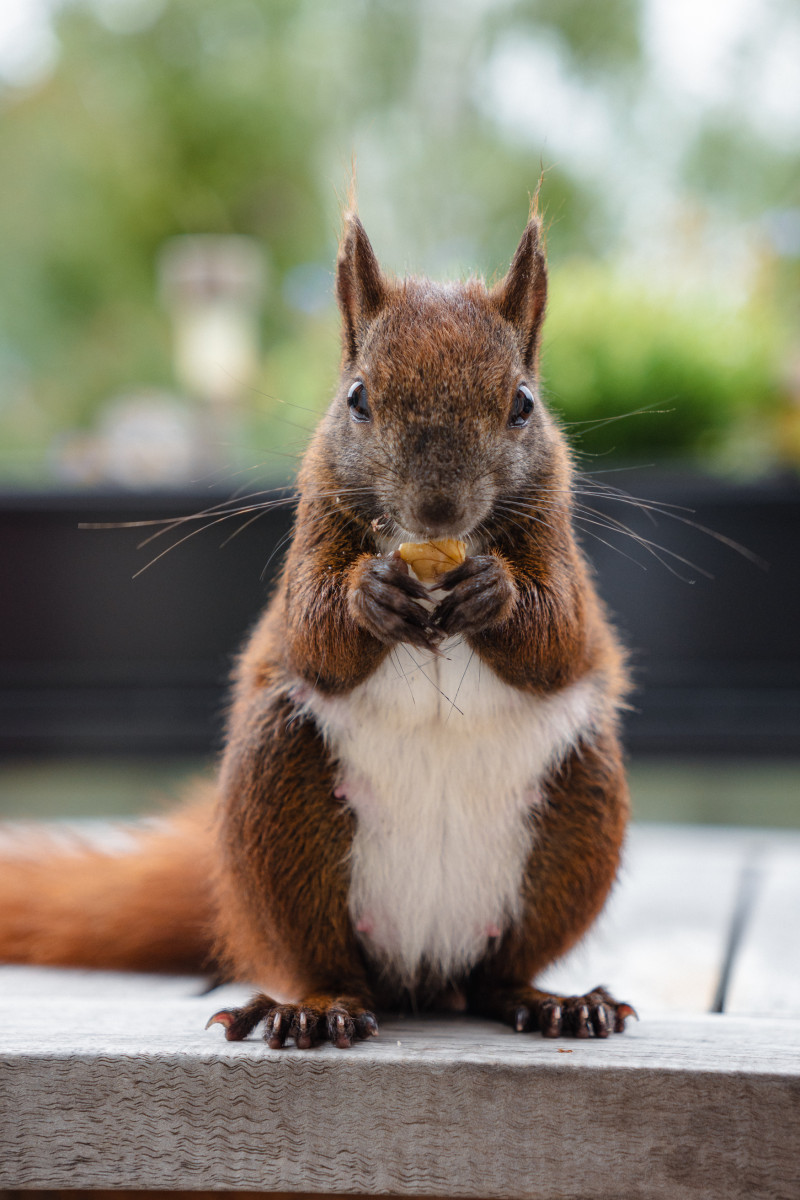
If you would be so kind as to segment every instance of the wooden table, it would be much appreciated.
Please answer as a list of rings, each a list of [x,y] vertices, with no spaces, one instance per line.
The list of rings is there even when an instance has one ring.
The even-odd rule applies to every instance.
[[[380,1037],[351,1050],[271,1051],[259,1039],[228,1045],[219,1029],[202,1030],[208,1013],[248,992],[231,986],[204,997],[200,980],[5,967],[0,970],[0,1188],[233,1190],[495,1197],[624,1198],[800,1198],[800,834],[647,826],[632,831],[623,877],[602,921],[585,945],[548,976],[554,988],[577,991],[603,981],[640,1010],[641,1022],[606,1041],[547,1040],[469,1018],[382,1018]]]

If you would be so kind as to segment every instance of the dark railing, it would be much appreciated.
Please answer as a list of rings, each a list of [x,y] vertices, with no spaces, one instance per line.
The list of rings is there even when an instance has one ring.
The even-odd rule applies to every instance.
[[[291,525],[292,509],[273,508],[245,527],[249,513],[200,531],[203,522],[188,522],[139,551],[136,544],[156,528],[88,530],[85,524],[185,517],[228,499],[229,491],[4,494],[0,498],[0,752],[6,754],[205,752],[219,746],[226,682],[237,647],[265,601],[280,558],[279,544]],[[602,517],[589,514],[581,538],[595,565],[602,593],[628,644],[637,687],[627,722],[627,742],[635,753],[800,754],[800,485],[795,478],[742,485],[701,477],[649,471],[594,477],[617,483],[656,506],[677,505],[674,518],[642,512],[624,500],[583,497]],[[659,554],[677,575],[629,537],[590,522],[620,521],[668,552]],[[768,565],[761,567],[683,519],[740,542]],[[188,533],[192,535],[134,578],[152,557]]]

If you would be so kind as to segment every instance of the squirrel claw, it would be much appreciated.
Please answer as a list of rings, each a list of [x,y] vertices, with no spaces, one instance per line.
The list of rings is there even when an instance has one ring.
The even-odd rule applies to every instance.
[[[352,1044],[352,1042],[346,1031],[344,1019],[340,1017],[338,1024],[338,1035],[335,1043],[338,1048],[349,1048]]]
[[[375,1018],[370,1012],[365,1012],[358,1017],[356,1021],[356,1029],[360,1038],[374,1037],[378,1036],[379,1028]]]
[[[309,1014],[306,1010],[301,1008],[297,1014],[295,1025],[293,1032],[295,1042],[297,1049],[309,1049],[313,1044],[313,1038],[317,1022],[313,1021],[309,1025]]]
[[[221,1010],[210,1017],[204,1028],[207,1030],[213,1025],[218,1023],[224,1026],[227,1032],[233,1022],[235,1016],[228,1010]]]
[[[239,1041],[244,1039],[260,1018],[253,1019],[252,1015],[244,1009],[236,1009],[232,1010],[222,1010],[212,1015],[205,1027],[206,1030],[215,1024],[223,1025],[225,1032],[226,1041]]]
[[[539,1026],[543,1037],[550,1038],[558,1037],[562,1032],[562,1009],[560,1004],[556,1003],[546,1003],[542,1008],[539,1018]]]
[[[244,1006],[227,1010],[221,1010],[212,1015],[207,1024],[206,1029],[215,1024],[221,1024],[225,1029],[225,1036],[227,1041],[239,1041],[244,1039],[259,1023],[266,1019],[275,1006],[275,1002],[269,997],[262,994],[257,994]]]
[[[591,1036],[591,1031],[589,1027],[589,1007],[585,1004],[579,1006],[576,1015],[576,1021],[574,1033],[577,1038],[585,1039]]]
[[[638,1012],[629,1004],[625,1002],[616,1004],[614,1019],[614,1031],[620,1033],[624,1031],[626,1018],[633,1017],[638,1023],[639,1019]]]
[[[270,1049],[281,1049],[285,1044],[288,1030],[285,1027],[282,1011],[278,1010],[271,1019],[267,1020],[265,1032],[265,1039]]]
[[[610,1030],[607,1010],[605,1004],[598,1004],[591,1016],[591,1023],[595,1036],[601,1038],[608,1038]]]
[[[329,1039],[338,1049],[346,1049],[351,1047],[355,1033],[355,1026],[351,1017],[342,1011],[332,1010],[328,1015],[328,1031]]]

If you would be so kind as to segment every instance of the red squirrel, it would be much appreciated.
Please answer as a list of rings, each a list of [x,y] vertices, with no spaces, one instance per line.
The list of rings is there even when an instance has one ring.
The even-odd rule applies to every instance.
[[[290,1001],[259,992],[248,1004],[212,1015],[233,1041],[260,1027],[270,1047],[330,1042],[341,1048],[378,1033],[376,1012],[401,1008],[458,1008],[545,1035],[605,1036],[622,1031],[633,1010],[599,987],[583,996],[550,995],[534,987],[535,977],[581,938],[600,912],[616,875],[628,814],[628,793],[617,735],[618,713],[627,684],[623,657],[572,529],[570,456],[563,435],[540,396],[538,358],[548,284],[540,219],[533,211],[506,276],[490,289],[478,278],[442,286],[423,278],[393,279],[382,271],[358,216],[346,215],[335,287],[343,324],[340,386],[303,459],[293,539],[274,594],[239,658],[215,796],[194,798],[166,826],[140,835],[138,851],[123,855],[52,850],[4,863],[0,878],[0,960],[146,969],[194,969],[212,964],[220,977],[254,983]],[[421,584],[397,552],[400,542],[461,538],[467,557],[430,587]]]

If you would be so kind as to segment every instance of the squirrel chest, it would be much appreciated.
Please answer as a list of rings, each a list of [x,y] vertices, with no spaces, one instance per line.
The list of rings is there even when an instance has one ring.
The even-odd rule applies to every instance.
[[[469,969],[521,911],[521,881],[534,834],[531,815],[539,801],[541,779],[592,726],[600,699],[590,677],[544,697],[505,684],[459,637],[446,641],[439,656],[403,643],[397,646],[370,678],[343,697],[330,698],[314,693],[304,704],[321,731],[338,766],[337,796],[352,809],[357,821],[351,854],[350,914],[367,953],[409,986],[425,970],[448,978]]]

